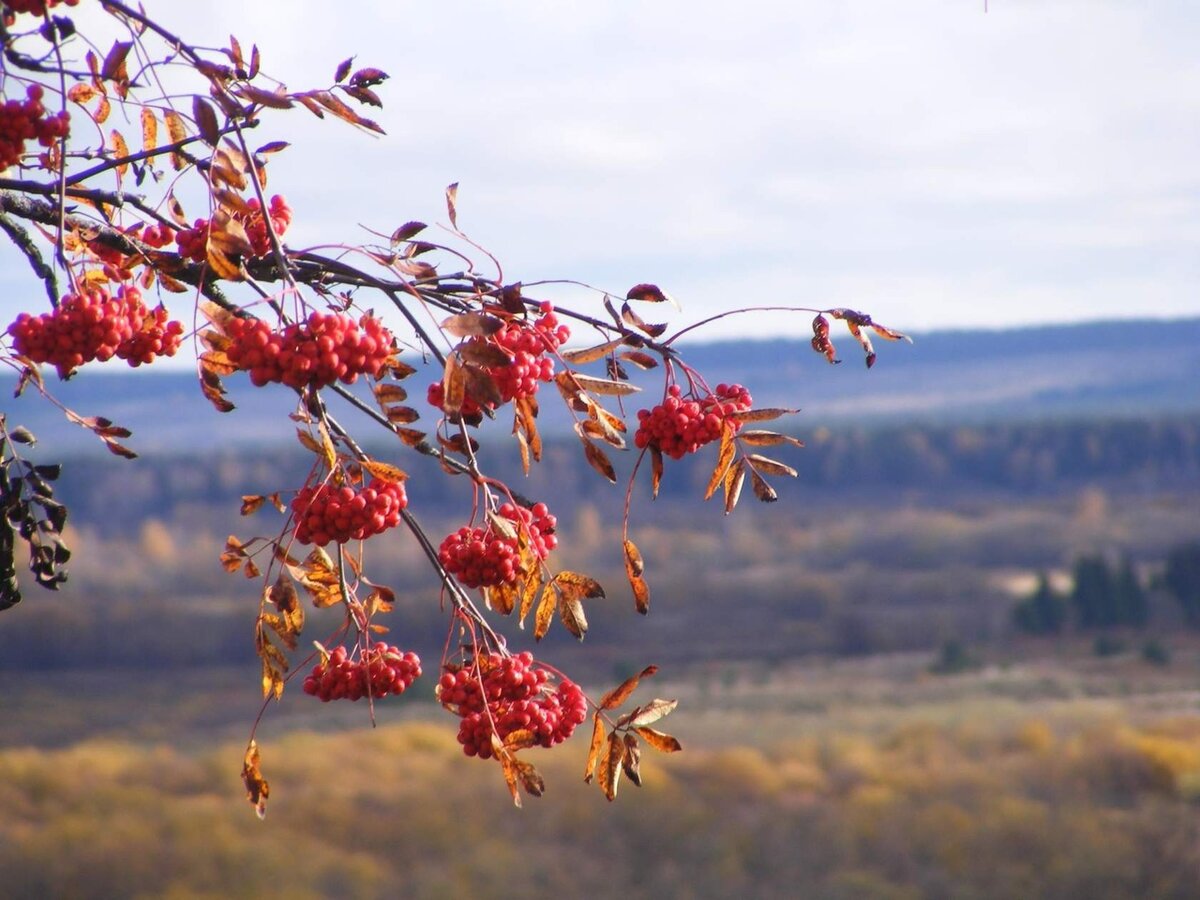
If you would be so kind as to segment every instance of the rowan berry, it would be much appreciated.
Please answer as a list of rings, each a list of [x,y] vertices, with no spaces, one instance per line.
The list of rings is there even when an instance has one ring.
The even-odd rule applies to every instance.
[[[492,734],[502,742],[516,731],[528,731],[535,745],[550,747],[567,739],[587,717],[587,702],[582,690],[568,679],[561,678],[556,686],[551,687],[549,671],[535,662],[532,654],[525,652],[512,657],[490,652],[469,665],[446,665],[436,691],[442,705],[461,717],[458,739],[466,755],[487,759],[493,755]]]
[[[508,365],[484,366],[483,371],[493,380],[503,403],[535,395],[541,383],[552,381],[554,374],[554,362],[553,355],[570,336],[569,328],[560,322],[549,303],[539,306],[542,314],[535,320],[510,320],[499,330],[490,336],[471,338],[479,345],[489,345],[500,350],[512,360]],[[495,401],[471,396],[469,389],[459,414],[464,420],[477,422],[484,407],[493,408]],[[441,383],[434,383],[428,391],[427,400],[431,405],[444,411],[444,393]]]
[[[751,409],[752,401],[749,392],[739,384],[720,384],[714,392],[698,399],[684,399],[679,385],[671,384],[664,402],[650,409],[642,409],[637,412],[639,425],[634,437],[637,448],[654,447],[674,459],[679,459],[720,438],[725,427],[729,426],[736,432],[742,426],[738,420],[730,418],[734,413]]]
[[[55,310],[36,316],[23,312],[7,329],[17,353],[36,363],[53,363],[62,379],[68,377],[77,367],[93,360],[105,361],[115,356],[127,360],[132,367],[151,362],[158,356],[173,356],[180,346],[183,330],[179,322],[169,320],[167,310],[160,305],[153,312],[147,309],[137,288],[123,284],[115,295],[111,295],[102,286],[63,296]]]
[[[537,560],[545,559],[557,545],[556,520],[544,503],[539,503],[529,510],[506,502],[497,511],[498,516],[512,523],[512,535],[492,523],[483,528],[462,527],[445,538],[439,548],[439,562],[467,588],[487,587],[515,583],[522,572],[521,545],[525,543]]]
[[[302,683],[304,692],[317,697],[325,702],[336,699],[361,700],[364,696],[377,699],[390,695],[401,695],[422,673],[419,656],[412,652],[404,652],[385,643],[375,643],[360,653],[357,659],[350,659],[345,646],[338,646],[325,658],[318,662]]]
[[[365,315],[356,323],[346,314],[313,312],[306,319],[274,332],[264,320],[252,318],[232,319],[225,328],[231,344],[224,351],[232,364],[249,373],[252,382],[258,387],[271,382],[282,383],[297,389],[309,386],[320,389],[338,381],[352,385],[362,373],[377,377],[392,354],[393,340],[391,333],[374,317]]]
[[[351,540],[364,540],[399,524],[401,520],[401,512],[408,505],[403,483],[372,479],[370,484],[358,491],[346,484],[340,487],[327,483],[302,487],[290,503],[295,520],[295,536],[298,541],[323,546],[331,542],[345,543]]]

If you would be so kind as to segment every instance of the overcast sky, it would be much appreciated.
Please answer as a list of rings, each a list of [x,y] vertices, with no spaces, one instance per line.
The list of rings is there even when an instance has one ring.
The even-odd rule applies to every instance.
[[[898,328],[910,330],[1200,314],[1200,6],[1194,1],[1029,0],[977,0],[906,0],[718,3],[675,0],[416,3],[376,0],[343,3],[147,0],[146,6],[181,33],[223,43],[230,32],[262,49],[265,69],[295,89],[326,85],[339,59],[351,55],[394,76],[380,89],[386,108],[372,113],[389,134],[377,140],[336,122],[319,123],[304,111],[270,115],[260,135],[294,142],[273,164],[271,188],[287,194],[298,216],[288,243],[359,240],[358,222],[387,232],[405,220],[445,221],[442,188],[460,181],[459,225],[504,262],[509,280],[570,277],[622,292],[636,281],[656,281],[681,302],[680,324],[728,307],[764,304],[857,307]],[[804,333],[808,320],[760,316],[724,321],[706,335]]]

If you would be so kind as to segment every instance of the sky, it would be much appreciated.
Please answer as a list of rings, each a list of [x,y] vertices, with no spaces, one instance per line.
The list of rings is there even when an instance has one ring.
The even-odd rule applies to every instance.
[[[146,0],[162,21],[199,42],[224,43],[230,33],[261,48],[264,68],[294,90],[325,86],[346,55],[392,74],[380,90],[385,109],[368,111],[389,134],[379,139],[299,110],[267,115],[258,137],[293,142],[272,164],[271,189],[285,193],[297,214],[289,245],[359,242],[411,219],[445,223],[444,186],[459,182],[458,226],[503,261],[505,280],[574,278],[620,294],[637,282],[657,282],[682,305],[668,317],[681,325],[726,309],[765,305],[857,308],[902,331],[1013,326],[1118,318],[1160,318],[1200,315],[1200,7],[1191,0],[990,0],[987,13],[982,0],[824,0],[730,4],[675,0],[587,3],[558,0],[417,4],[387,0],[308,2]],[[811,316],[756,314],[724,319],[699,334],[706,338],[806,333]],[[12,312],[15,259],[3,255],[4,311]],[[595,304],[595,296],[547,289],[545,297]]]

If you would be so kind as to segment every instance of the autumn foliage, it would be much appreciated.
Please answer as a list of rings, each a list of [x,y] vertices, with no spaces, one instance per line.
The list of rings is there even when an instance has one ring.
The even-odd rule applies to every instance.
[[[102,56],[83,38],[68,3],[0,1],[6,67],[0,77],[0,226],[30,266],[29,309],[8,326],[0,360],[19,375],[19,386],[59,403],[41,365],[67,380],[114,356],[136,366],[177,354],[189,340],[197,355],[197,385],[220,415],[236,414],[223,380],[240,377],[263,389],[291,391],[300,452],[313,455],[304,484],[269,484],[243,500],[243,515],[262,514],[259,535],[229,538],[220,563],[262,583],[253,632],[267,705],[298,679],[309,696],[375,703],[413,689],[424,664],[403,647],[403,624],[389,620],[395,593],[369,578],[373,537],[402,528],[439,576],[449,635],[430,688],[459,721],[459,740],[468,756],[497,760],[515,801],[545,787],[526,750],[557,745],[591,717],[591,739],[583,769],[611,801],[623,776],[639,785],[641,750],[678,751],[680,743],[656,727],[675,702],[655,698],[628,706],[653,665],[597,699],[526,651],[510,651],[503,629],[514,618],[540,641],[555,620],[579,640],[588,630],[586,607],[619,591],[555,564],[556,518],[544,501],[492,476],[477,436],[494,418],[511,422],[511,445],[526,473],[541,460],[540,403],[564,403],[586,460],[603,480],[618,482],[612,453],[635,457],[625,491],[622,548],[632,606],[643,615],[650,609],[649,565],[634,540],[635,480],[648,468],[648,494],[657,495],[668,458],[675,460],[717,445],[704,499],[721,493],[726,514],[736,507],[746,480],[760,501],[777,499],[768,478],[798,473],[759,451],[799,440],[761,427],[794,411],[754,408],[748,387],[709,383],[686,362],[680,338],[735,311],[682,327],[644,320],[641,310],[675,305],[658,286],[641,282],[623,294],[589,287],[600,315],[552,302],[542,294],[550,287],[506,280],[498,263],[458,228],[456,184],[446,190],[448,224],[438,229],[413,221],[372,231],[370,242],[329,241],[312,250],[283,243],[293,220],[318,211],[290,208],[284,186],[268,185],[270,160],[285,151],[288,114],[334,119],[371,133],[384,130],[364,113],[383,104],[384,70],[341,62],[326,85],[291,91],[269,74],[257,45],[201,49],[151,13],[116,0],[81,0],[90,15],[105,14],[125,32]],[[67,512],[53,497],[54,466],[33,465],[21,454],[33,437],[1,418],[4,580],[0,609],[22,598],[12,559],[23,544],[38,585],[57,588],[70,554],[59,538]],[[459,528],[442,538],[429,536],[404,490],[410,469],[421,466],[423,477],[461,478],[473,488]],[[814,350],[835,363],[830,323],[841,320],[874,363],[869,332],[891,341],[904,337],[855,310],[787,308],[812,320]],[[128,431],[109,419],[62,410],[120,456],[136,457]],[[262,814],[269,792],[253,733],[242,770],[249,798]],[[343,610],[340,627],[316,638],[305,630],[305,606]],[[631,370],[661,374],[661,395],[641,404]],[[362,431],[390,436],[393,463],[364,452]],[[404,382],[422,366],[439,375],[415,404]],[[169,66],[173,85],[186,74],[188,87],[167,93],[150,87]],[[34,313],[38,282],[50,309]],[[351,417],[330,412],[334,395]],[[362,220],[379,219],[380,209],[363,209]]]

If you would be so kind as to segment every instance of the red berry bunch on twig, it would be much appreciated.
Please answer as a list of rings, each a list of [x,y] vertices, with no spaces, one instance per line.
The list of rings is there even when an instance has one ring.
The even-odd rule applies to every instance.
[[[403,694],[422,673],[419,656],[412,652],[404,652],[385,643],[375,643],[361,653],[358,659],[350,659],[344,646],[337,647],[308,674],[303,683],[303,691],[325,702],[338,699],[359,700],[365,697],[377,698]]]
[[[566,740],[587,717],[587,701],[578,685],[564,678],[552,689],[549,671],[535,663],[532,653],[524,652],[515,656],[502,656],[496,653],[487,654],[473,664],[462,666],[447,665],[438,685],[437,693],[443,706],[461,717],[458,739],[466,755],[487,759],[493,755],[492,735],[503,743],[514,731],[529,731],[531,743],[547,748]]]
[[[749,410],[752,404],[750,393],[740,385],[719,385],[714,393],[696,400],[683,399],[680,385],[674,384],[668,388],[668,395],[664,402],[649,410],[643,409],[638,411],[639,426],[635,434],[635,445],[639,448],[654,447],[674,459],[679,459],[720,438],[727,423],[735,432],[740,429],[741,423],[728,417],[733,413]]]
[[[168,320],[167,310],[161,306],[152,311],[147,309],[137,288],[123,285],[116,295],[111,295],[103,288],[95,288],[78,293],[65,295],[53,311],[36,316],[23,313],[7,328],[17,353],[37,363],[55,364],[60,377],[66,378],[78,367],[93,360],[105,361],[115,356],[127,360],[131,366],[153,362],[157,356],[173,356],[180,345],[183,331],[181,323]]]
[[[508,322],[494,334],[472,339],[480,344],[491,344],[512,360],[508,365],[482,366],[483,372],[493,381],[502,403],[535,395],[541,382],[550,382],[554,376],[554,354],[570,337],[570,329],[557,318],[550,303],[543,303],[540,308],[543,315],[532,321],[513,320]],[[496,405],[493,400],[472,396],[469,387],[458,414],[465,420],[478,420],[484,407],[490,408]],[[444,385],[436,381],[428,389],[427,400],[432,406],[444,410]]]
[[[463,527],[445,538],[439,548],[439,562],[467,588],[487,587],[515,583],[522,570],[520,545],[525,544],[536,559],[544,560],[557,545],[556,520],[543,502],[527,509],[505,502],[497,512],[498,517],[512,522],[512,534],[507,534],[492,522],[485,528]]]
[[[354,383],[360,374],[377,376],[386,364],[393,351],[393,336],[375,317],[364,315],[357,324],[346,314],[313,312],[302,322],[290,324],[280,331],[273,331],[265,321],[253,318],[231,318],[224,326],[230,341],[225,353],[232,364],[249,373],[252,382],[258,387],[270,382],[282,383],[297,389],[307,386],[322,388],[335,382]]]
[[[407,505],[406,493],[402,483],[373,478],[368,486],[358,491],[347,485],[339,487],[326,483],[302,487],[290,503],[296,524],[295,533],[297,541],[323,546],[331,542],[345,543],[351,540],[363,540],[398,525],[401,520],[401,512]]]
[[[260,203],[256,197],[246,203],[247,211],[234,214],[233,218],[242,225],[254,257],[264,257],[271,253],[272,249]],[[179,231],[174,236],[180,255],[196,262],[206,261],[210,223],[208,219],[195,219],[193,226]],[[293,212],[283,195],[273,195],[269,202],[268,212],[272,227],[277,237],[282,237],[292,222]]]
[[[69,116],[64,110],[48,117],[42,101],[45,92],[39,84],[27,88],[25,101],[11,99],[0,105],[0,172],[17,163],[24,156],[26,142],[35,140],[43,147],[49,147],[69,133]],[[39,6],[38,14],[44,14],[44,3],[27,3],[22,4],[12,3],[6,4],[16,12],[32,12]]]

